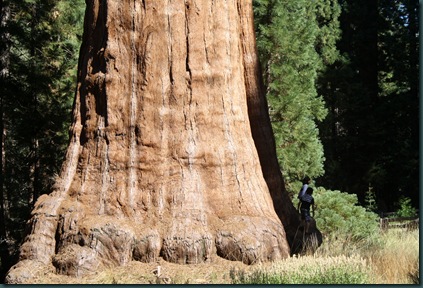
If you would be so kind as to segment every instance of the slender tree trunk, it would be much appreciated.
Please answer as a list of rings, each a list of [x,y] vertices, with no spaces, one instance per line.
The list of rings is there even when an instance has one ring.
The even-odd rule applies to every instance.
[[[36,69],[37,45],[35,38],[37,33],[36,28],[38,18],[38,14],[37,12],[39,8],[37,3],[33,3],[31,11],[32,15],[31,20],[31,34],[30,45],[31,67],[31,91],[28,93],[31,93],[31,110],[32,128],[29,146],[30,146],[29,174],[30,184],[29,182],[28,203],[29,207],[33,207],[40,191],[39,158],[39,148],[37,120],[38,114],[38,103],[37,80],[35,74]]]
[[[1,120],[0,125],[1,143],[0,180],[0,257],[1,263],[0,278],[4,280],[5,275],[11,264],[8,243],[8,238],[6,226],[6,222],[8,218],[8,211],[7,198],[4,189],[4,180],[6,161],[6,151],[5,147],[6,133],[6,127],[5,123],[6,119],[4,102],[5,104],[6,86],[6,79],[9,73],[9,60],[10,44],[8,29],[7,27],[10,16],[10,10],[8,5],[4,1],[0,0],[0,38],[2,43],[0,53],[0,83],[1,88],[0,97],[0,112]]]
[[[31,153],[30,172],[29,170],[30,176],[30,190],[28,199],[28,203],[30,207],[34,206],[36,201],[39,196],[39,191],[41,191],[40,167],[39,154],[39,141],[37,138],[36,132],[34,131],[33,137],[31,140]]]
[[[419,98],[419,81],[417,81],[417,77],[413,76],[418,75],[419,71],[419,23],[419,19],[418,15],[419,11],[419,4],[415,2],[411,1],[406,1],[406,6],[408,11],[409,23],[408,27],[409,39],[409,52],[408,50],[409,58],[409,62],[410,72],[409,74],[413,77],[409,80],[410,84],[410,95],[416,99],[415,97]],[[413,105],[413,108],[415,108],[418,114],[418,105]],[[417,128],[413,130],[417,132]]]
[[[201,0],[173,1],[111,1],[88,0],[84,34],[79,63],[78,85],[73,112],[72,136],[61,175],[52,194],[40,196],[29,222],[29,232],[20,250],[20,262],[11,269],[6,279],[8,283],[29,283],[28,268],[35,273],[40,267],[53,265],[58,273],[77,276],[115,265],[124,265],[133,260],[149,262],[161,257],[167,261],[179,263],[195,263],[211,261],[213,256],[250,263],[288,257],[290,252],[283,224],[292,222],[291,216],[298,217],[285,191],[275,154],[274,142],[259,72],[255,46],[251,2],[242,0],[218,1]]]
[[[6,163],[6,152],[5,147],[6,133],[5,120],[3,93],[0,100],[0,106],[1,120],[0,124],[1,138],[1,160],[0,169],[1,173],[0,178],[0,258],[1,264],[0,275],[0,279],[4,279],[7,271],[12,265],[10,258],[8,240],[7,230],[6,226],[7,226],[6,222],[8,218],[8,206],[6,194],[4,190],[4,179]],[[2,74],[0,77],[4,78]]]

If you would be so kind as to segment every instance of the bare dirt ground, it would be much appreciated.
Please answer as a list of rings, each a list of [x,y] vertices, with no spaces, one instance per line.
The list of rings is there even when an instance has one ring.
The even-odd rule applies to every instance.
[[[231,284],[230,270],[241,270],[248,271],[267,264],[263,264],[247,265],[237,261],[231,261],[215,256],[208,263],[184,265],[167,262],[160,258],[157,262],[151,263],[145,263],[134,261],[125,266],[111,268],[97,273],[93,275],[89,275],[82,277],[72,277],[56,274],[46,270],[38,275],[30,284]]]

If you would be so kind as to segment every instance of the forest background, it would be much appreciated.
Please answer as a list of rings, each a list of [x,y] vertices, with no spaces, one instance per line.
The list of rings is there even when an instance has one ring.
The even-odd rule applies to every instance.
[[[254,0],[256,36],[271,119],[276,140],[278,158],[288,191],[293,198],[301,185],[301,179],[307,175],[314,180],[312,186],[338,190],[357,195],[359,204],[378,213],[397,210],[402,198],[410,200],[411,205],[418,208],[419,200],[419,34],[418,0],[315,0]],[[14,1],[0,0],[1,17],[0,30],[0,112],[1,116],[0,241],[1,275],[5,273],[16,260],[19,245],[24,235],[25,224],[36,200],[42,194],[49,193],[60,170],[68,143],[72,106],[75,92],[79,49],[82,38],[85,0],[28,0]]]

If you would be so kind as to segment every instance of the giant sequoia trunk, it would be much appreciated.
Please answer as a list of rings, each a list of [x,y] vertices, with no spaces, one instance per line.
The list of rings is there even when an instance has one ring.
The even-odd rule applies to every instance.
[[[200,0],[173,1],[157,0],[89,0],[87,4],[84,35],[79,64],[78,86],[73,114],[72,136],[61,175],[52,194],[40,196],[29,223],[30,230],[20,251],[20,262],[10,270],[7,279],[9,283],[25,282],[39,267],[53,265],[58,273],[79,275],[114,265],[123,265],[133,260],[149,262],[161,257],[168,261],[180,263],[196,263],[208,261],[213,254],[229,259],[252,263],[264,260],[275,260],[289,256],[290,250],[284,226],[297,227],[298,221],[296,212],[286,193],[277,163],[272,132],[262,89],[255,46],[251,1],[240,0],[222,1]]]

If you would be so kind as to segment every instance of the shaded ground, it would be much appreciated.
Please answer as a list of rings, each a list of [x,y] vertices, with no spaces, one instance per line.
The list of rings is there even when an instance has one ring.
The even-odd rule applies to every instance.
[[[31,282],[31,284],[157,284],[231,284],[230,273],[231,269],[242,269],[247,271],[259,267],[256,265],[269,265],[270,263],[252,265],[248,266],[238,261],[231,261],[215,256],[210,263],[206,263],[186,265],[181,265],[167,262],[160,258],[156,263],[143,263],[136,261],[132,261],[128,266],[117,267],[100,272],[94,275],[78,278],[60,275],[58,275],[47,270],[40,272]],[[160,272],[159,278],[157,275],[158,265]]]

